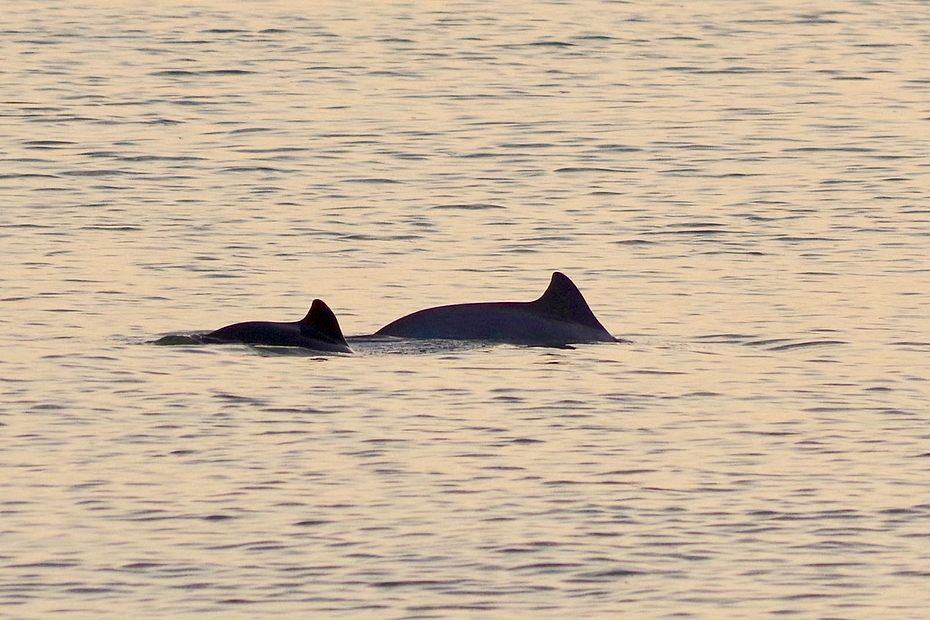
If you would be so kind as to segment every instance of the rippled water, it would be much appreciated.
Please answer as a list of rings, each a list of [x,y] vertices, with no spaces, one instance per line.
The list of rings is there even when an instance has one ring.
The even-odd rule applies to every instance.
[[[930,14],[921,2],[766,2],[376,3],[45,3],[15,0],[4,7],[0,163],[0,617],[495,617],[738,617],[921,618],[930,606],[930,370],[930,257]],[[630,342],[549,349],[502,346],[361,346],[356,355],[328,357],[239,346],[152,346],[159,336],[253,319],[297,320],[317,296],[331,304],[348,336],[366,334],[412,310],[443,303],[534,299],[557,268],[574,278],[605,327]]]

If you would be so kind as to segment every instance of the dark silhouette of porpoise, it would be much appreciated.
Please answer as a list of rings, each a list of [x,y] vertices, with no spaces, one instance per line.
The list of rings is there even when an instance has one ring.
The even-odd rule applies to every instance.
[[[275,322],[255,321],[239,323],[227,326],[201,336],[200,340],[205,343],[240,343],[275,346],[301,347],[318,351],[352,353],[333,312],[322,300],[315,299],[306,315],[302,320],[294,322]]]
[[[532,302],[494,302],[448,305],[421,310],[396,320],[377,331],[375,335],[419,339],[474,340],[536,346],[565,346],[573,343],[612,342],[617,341],[596,318],[579,290],[569,278],[560,272],[554,272],[548,287],[541,297]]]

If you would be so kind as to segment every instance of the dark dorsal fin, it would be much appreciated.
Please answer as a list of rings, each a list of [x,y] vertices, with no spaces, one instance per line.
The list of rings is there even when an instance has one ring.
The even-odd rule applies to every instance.
[[[580,324],[595,328],[604,329],[593,313],[576,285],[566,276],[559,272],[554,272],[548,287],[540,298],[531,303],[538,310],[562,320]]]
[[[315,299],[312,304],[307,314],[299,323],[301,335],[326,342],[342,344],[348,346],[335,315],[327,305],[321,299]]]

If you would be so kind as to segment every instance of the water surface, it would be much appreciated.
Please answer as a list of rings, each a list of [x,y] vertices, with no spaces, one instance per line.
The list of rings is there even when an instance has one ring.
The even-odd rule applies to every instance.
[[[786,2],[379,3],[45,3],[17,0],[4,10],[0,175],[0,617],[463,617],[923,617],[930,604],[928,379],[930,19],[922,3]],[[630,342],[551,349],[502,346],[364,346],[352,357],[234,346],[151,346],[161,335],[212,329],[241,320],[298,320],[316,297],[328,301],[348,336],[368,334],[403,314],[438,303],[535,299],[556,269],[572,277],[605,327]]]

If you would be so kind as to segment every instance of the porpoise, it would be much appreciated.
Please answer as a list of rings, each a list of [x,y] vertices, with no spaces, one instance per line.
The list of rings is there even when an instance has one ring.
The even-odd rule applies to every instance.
[[[560,272],[554,272],[548,287],[541,297],[531,302],[491,302],[448,305],[421,310],[395,320],[377,331],[375,336],[391,336],[414,339],[476,340],[501,343],[541,346],[563,346],[574,343],[618,342],[596,318],[579,290],[569,278]]]
[[[306,315],[302,320],[294,322],[279,322],[253,321],[233,324],[221,328],[200,337],[201,341],[207,343],[240,343],[261,345],[301,347],[318,351],[352,353],[341,330],[336,317],[329,307],[321,299],[315,299]]]

